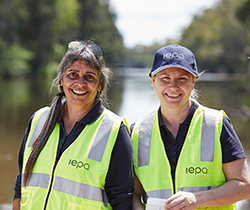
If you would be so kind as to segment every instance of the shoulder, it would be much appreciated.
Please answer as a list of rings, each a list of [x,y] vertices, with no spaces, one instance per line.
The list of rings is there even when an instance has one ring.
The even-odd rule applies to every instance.
[[[234,129],[229,118],[225,116],[223,116],[223,123],[221,136],[220,140],[221,140],[222,151],[223,157],[223,163],[231,162],[235,160],[236,160],[247,157],[246,156],[244,150],[239,138],[238,137],[235,130]]]
[[[149,113],[141,118],[140,118],[135,122],[133,122],[130,126],[130,128],[131,134],[136,125],[138,127],[140,124],[144,123],[148,123],[150,124],[146,126],[150,126],[153,122],[154,116],[156,116],[159,118],[158,114],[160,113],[160,111],[153,111]],[[156,114],[156,113],[158,113],[157,116]],[[161,120],[161,117],[160,118]]]
[[[122,156],[124,157],[133,155],[133,149],[131,140],[130,135],[130,133],[126,125],[122,122],[117,136],[116,142],[115,144],[113,153],[118,154],[118,156]]]
[[[202,109],[203,111],[204,109],[204,114],[208,116],[221,116],[221,119],[223,115],[226,116],[225,112],[223,110],[219,110],[212,108],[200,105],[199,106],[198,108]]]
[[[104,110],[109,117],[114,119],[117,120],[122,120],[125,119],[121,117],[110,110],[106,108]]]
[[[35,111],[29,119],[27,125],[23,138],[22,143],[23,149],[24,151],[24,147],[27,141],[28,136],[30,132],[32,124],[35,120],[33,119],[36,117],[41,113],[43,113],[44,110],[45,112],[45,107],[40,109],[36,111]]]
[[[127,126],[124,122],[121,122],[120,129],[119,130],[118,137],[127,138],[125,139],[130,139],[130,134],[129,130]]]
[[[50,110],[50,107],[44,107],[39,109],[33,114],[33,119],[36,120],[40,119],[38,118],[44,118],[42,119],[46,118],[46,120]]]
[[[34,112],[30,118],[28,122],[28,124],[27,129],[30,130],[31,125],[34,120],[40,118],[42,114],[47,114],[49,112],[50,108],[51,107],[43,107],[39,109]]]

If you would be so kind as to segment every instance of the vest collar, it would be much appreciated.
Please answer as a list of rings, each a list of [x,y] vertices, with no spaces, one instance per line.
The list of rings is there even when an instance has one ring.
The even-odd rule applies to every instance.
[[[90,124],[98,119],[99,117],[102,113],[105,107],[102,104],[102,100],[100,99],[88,113],[78,122],[85,125],[86,125]],[[64,123],[63,122],[63,118],[61,118],[58,122],[63,128]]]
[[[188,114],[186,118],[183,123],[180,124],[182,125],[189,125],[195,112],[199,105],[193,101],[191,101],[191,106]],[[158,110],[159,125],[160,127],[164,127],[165,126],[162,119],[161,108],[160,106]]]

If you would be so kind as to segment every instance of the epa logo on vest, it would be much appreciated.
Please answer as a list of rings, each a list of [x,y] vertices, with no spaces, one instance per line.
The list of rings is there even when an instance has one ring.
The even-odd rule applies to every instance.
[[[204,175],[208,174],[208,168],[204,167],[203,168],[201,167],[190,167],[186,168],[186,174],[195,174],[193,175],[204,174]]]
[[[81,169],[82,168],[86,170],[89,170],[90,169],[90,165],[87,163],[83,163],[85,162],[70,159],[68,163],[68,165],[75,167],[77,169]]]

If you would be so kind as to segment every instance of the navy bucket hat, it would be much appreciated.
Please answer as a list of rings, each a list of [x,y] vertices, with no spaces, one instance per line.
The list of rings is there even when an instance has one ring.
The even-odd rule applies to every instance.
[[[154,59],[151,70],[149,74],[150,77],[167,68],[174,67],[182,68],[183,69],[189,72],[196,77],[200,76],[199,75],[197,67],[197,65],[194,54],[188,49],[185,47],[175,44],[174,44],[163,47],[156,51],[154,58]]]

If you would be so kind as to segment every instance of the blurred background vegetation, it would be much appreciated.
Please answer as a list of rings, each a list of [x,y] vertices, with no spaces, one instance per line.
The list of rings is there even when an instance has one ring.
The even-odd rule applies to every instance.
[[[35,78],[50,77],[55,74],[59,63],[66,49],[66,45],[69,41],[78,39],[82,40],[87,39],[92,39],[104,49],[106,62],[111,68],[116,69],[123,67],[133,67],[150,68],[153,58],[154,52],[161,46],[172,43],[178,43],[191,49],[195,54],[197,58],[199,71],[207,69],[211,72],[236,73],[250,73],[250,0],[221,0],[213,8],[202,11],[195,15],[191,24],[182,30],[182,37],[178,40],[172,40],[166,39],[166,43],[162,45],[156,43],[151,46],[145,46],[139,45],[132,49],[125,48],[123,44],[123,38],[115,26],[116,14],[110,9],[108,0],[25,0],[0,0],[0,77],[5,79],[29,77]],[[171,29],[166,26],[166,31]]]
[[[197,57],[199,71],[206,69],[211,72],[244,74],[245,81],[205,82],[199,81],[197,90],[201,90],[201,103],[217,109],[223,108],[233,118],[234,126],[243,144],[246,154],[250,157],[249,131],[250,123],[250,27],[250,0],[219,0],[213,8],[198,12],[193,18],[192,23],[182,30],[179,40],[171,40],[166,38],[165,43],[155,43],[150,46],[139,45],[129,49],[124,46],[122,37],[115,25],[116,15],[109,5],[109,0],[0,0],[0,119],[0,175],[0,209],[10,209],[11,207],[4,208],[2,204],[11,205],[12,201],[15,176],[18,172],[17,166],[18,152],[24,130],[31,114],[39,108],[49,104],[54,94],[48,94],[51,81],[57,70],[59,63],[65,52],[67,43],[73,40],[78,40],[92,39],[104,49],[104,56],[108,66],[114,71],[121,69],[125,74],[135,69],[126,69],[131,67],[138,68],[150,68],[152,63],[155,51],[166,44],[178,43],[191,49]],[[149,107],[158,102],[152,93],[149,77],[146,72],[144,77],[140,76],[126,78],[117,76],[113,78],[112,87],[109,91],[110,105],[111,110],[124,116],[138,117]],[[250,209],[250,202],[245,209]],[[166,30],[172,30],[166,25]]]

